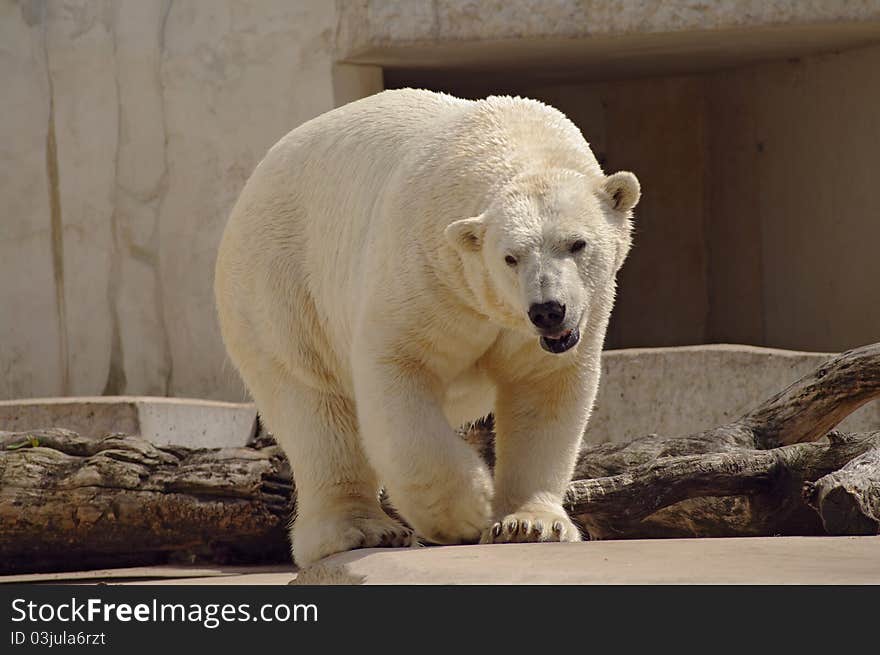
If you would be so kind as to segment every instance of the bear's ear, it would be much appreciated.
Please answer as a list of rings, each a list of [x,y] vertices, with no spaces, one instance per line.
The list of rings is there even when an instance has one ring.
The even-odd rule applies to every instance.
[[[479,251],[482,245],[483,237],[485,230],[485,226],[482,215],[477,217],[459,220],[452,223],[443,231],[448,241],[460,252],[475,252]]]
[[[621,171],[606,177],[602,185],[602,189],[609,203],[614,210],[624,212],[632,210],[638,202],[640,197],[640,185],[638,180],[634,174],[628,171]]]

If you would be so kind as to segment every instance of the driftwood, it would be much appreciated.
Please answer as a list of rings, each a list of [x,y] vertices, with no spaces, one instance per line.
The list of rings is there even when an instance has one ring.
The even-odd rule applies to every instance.
[[[873,448],[853,459],[839,470],[828,474],[814,482],[806,482],[804,486],[804,500],[819,513],[826,532],[836,535],[849,534],[860,534],[867,535],[880,533],[880,448],[875,440]]]
[[[292,491],[288,463],[278,447],[205,450],[158,448],[136,436],[112,435],[100,440],[87,439],[66,430],[55,429],[16,433],[0,433],[0,573],[144,564],[167,560],[171,553],[179,560],[246,561],[277,560],[288,557],[285,528],[290,515]]]
[[[587,530],[592,538],[684,536],[745,536],[783,534],[822,534],[822,526],[816,513],[808,510],[801,497],[804,485],[846,465],[855,458],[880,446],[880,432],[860,436],[835,434],[820,442],[790,445],[768,450],[740,449],[726,452],[664,457],[613,476],[573,481],[566,498],[567,509]]]
[[[566,500],[567,509],[592,538],[798,534],[876,534],[880,525],[880,432],[848,436],[829,430],[862,404],[880,396],[880,343],[837,356],[735,422],[685,437],[663,438],[653,435],[624,444],[589,445],[582,450]],[[188,560],[263,561],[288,559],[286,531],[295,495],[287,462],[278,447],[264,439],[256,447],[206,450],[159,448],[135,436],[113,435],[94,441],[59,428],[19,433],[0,433],[0,573],[147,563],[175,558]],[[493,463],[491,420],[476,423],[462,435]]]

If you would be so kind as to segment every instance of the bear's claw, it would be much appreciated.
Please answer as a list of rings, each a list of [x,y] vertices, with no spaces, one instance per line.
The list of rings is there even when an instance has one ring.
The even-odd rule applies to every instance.
[[[545,511],[520,512],[506,516],[502,520],[495,522],[482,534],[481,543],[565,542],[578,541],[582,539],[580,532],[567,516],[560,518],[557,512]]]

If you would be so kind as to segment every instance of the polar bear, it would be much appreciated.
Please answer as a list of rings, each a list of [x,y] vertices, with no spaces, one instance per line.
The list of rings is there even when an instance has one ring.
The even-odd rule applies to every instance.
[[[641,193],[636,177],[627,171],[605,176],[579,130],[560,112],[535,100],[501,96],[473,102],[422,90],[386,91],[333,110],[296,128],[273,146],[246,184],[225,228],[216,264],[215,295],[224,343],[265,421],[292,463],[299,500],[291,535],[294,559],[302,566],[333,553],[360,547],[416,545],[419,538],[433,543],[575,541],[582,537],[561,506],[599,382],[601,349],[615,294],[615,279],[631,245],[631,215]],[[454,428],[494,411],[497,437],[494,475]],[[411,529],[384,513],[376,495],[382,486]]]

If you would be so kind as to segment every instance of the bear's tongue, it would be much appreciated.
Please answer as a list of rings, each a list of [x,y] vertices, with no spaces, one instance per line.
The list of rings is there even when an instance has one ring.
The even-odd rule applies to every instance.
[[[578,343],[579,339],[579,332],[578,327],[561,333],[558,337],[548,337],[550,336],[541,337],[540,342],[543,349],[554,354],[558,354],[568,350]]]

